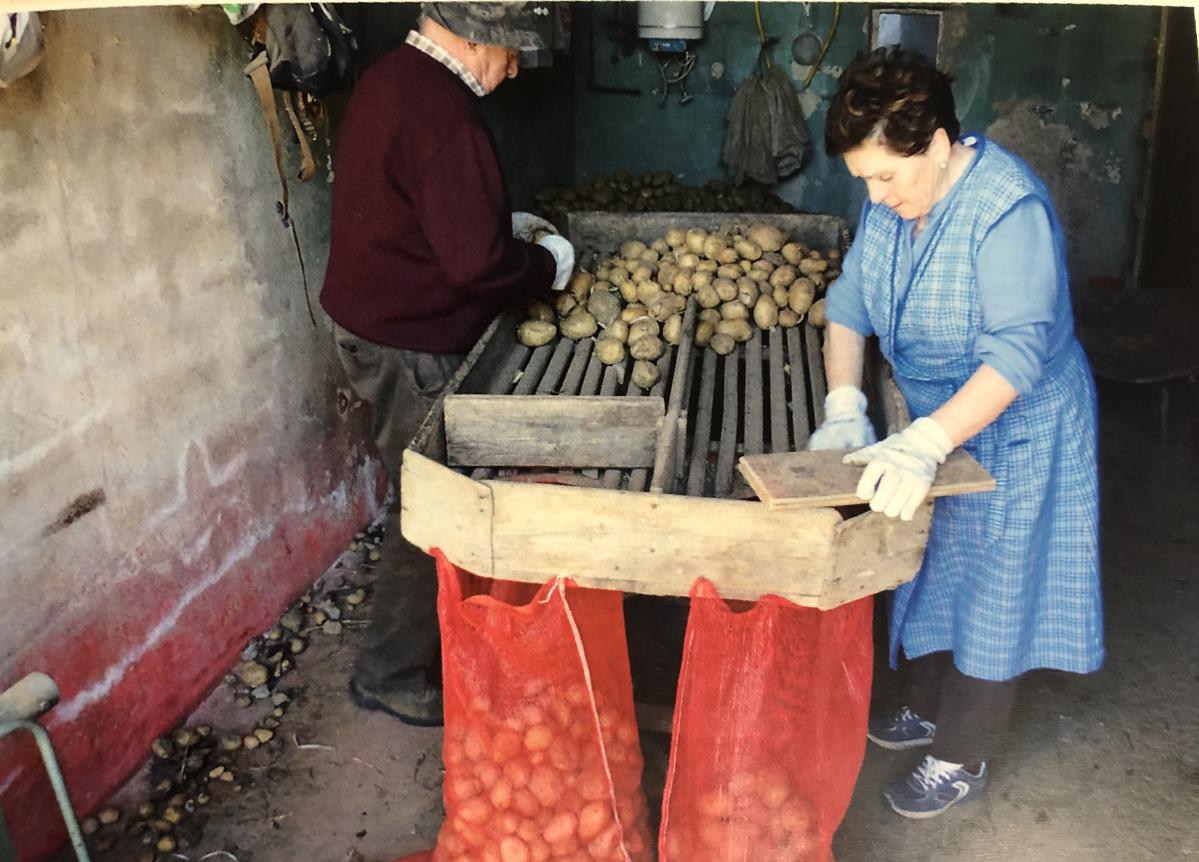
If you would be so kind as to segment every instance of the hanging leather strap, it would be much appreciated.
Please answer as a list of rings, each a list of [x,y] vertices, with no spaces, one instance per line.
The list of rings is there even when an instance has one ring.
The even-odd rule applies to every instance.
[[[283,159],[281,132],[269,71],[266,52],[262,51],[245,67],[245,74],[250,77],[261,104],[265,121],[271,137],[276,168],[280,186],[280,196],[278,208],[285,227],[289,224],[289,198]]]
[[[306,132],[300,121],[292,101],[299,98],[299,94],[285,92],[283,100],[286,111],[291,122],[301,151],[301,157],[302,163],[297,178],[306,183],[314,176],[316,167],[314,159]]]

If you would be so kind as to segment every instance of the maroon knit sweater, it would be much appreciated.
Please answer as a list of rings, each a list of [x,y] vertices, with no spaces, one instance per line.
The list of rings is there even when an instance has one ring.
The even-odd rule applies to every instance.
[[[555,276],[555,259],[546,249],[511,237],[511,207],[494,146],[473,93],[450,69],[418,50],[406,44],[375,63],[357,83],[338,133],[333,201],[330,256],[320,304],[337,323],[357,336],[382,345],[433,353],[466,353],[497,313],[507,305],[549,288]]]

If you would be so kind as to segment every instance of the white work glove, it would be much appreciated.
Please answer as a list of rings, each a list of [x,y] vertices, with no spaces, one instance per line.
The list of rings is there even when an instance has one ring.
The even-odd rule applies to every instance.
[[[560,233],[555,226],[547,220],[528,212],[517,211],[512,213],[512,232],[514,237],[529,242],[534,242],[536,232],[542,231],[552,234]]]
[[[563,237],[556,235],[546,235],[535,243],[545,248],[553,255],[556,265],[556,276],[551,286],[553,291],[562,291],[566,286],[574,269],[575,259],[575,250],[571,243]]]
[[[927,496],[939,465],[943,463],[955,445],[943,428],[932,418],[922,416],[901,432],[891,435],[883,441],[848,454],[843,459],[844,464],[866,467],[855,492],[860,499],[869,501],[871,509],[906,521],[911,520],[917,508]]]
[[[825,418],[821,425],[812,435],[808,444],[809,450],[844,449],[855,449],[875,443],[877,439],[874,429],[865,412],[867,403],[865,395],[856,386],[843,385],[830,391],[824,400]]]

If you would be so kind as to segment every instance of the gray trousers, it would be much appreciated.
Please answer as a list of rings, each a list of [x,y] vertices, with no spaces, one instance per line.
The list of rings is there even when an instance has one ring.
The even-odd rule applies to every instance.
[[[931,752],[932,756],[945,761],[963,764],[972,771],[976,771],[979,764],[992,756],[1008,729],[1016,692],[1017,678],[999,683],[966,676],[954,666],[951,652],[938,652],[905,662],[910,688],[909,707],[920,716],[936,723],[937,727]]]
[[[376,586],[372,604],[372,622],[358,651],[353,674],[358,685],[373,692],[422,687],[439,679],[439,630],[436,605],[437,583],[432,559],[403,538],[400,529],[401,471],[403,452],[464,357],[460,354],[432,354],[382,346],[353,335],[335,324],[334,335],[338,355],[355,395],[372,406],[372,436],[393,486],[395,499],[386,519],[387,538],[376,573]]]

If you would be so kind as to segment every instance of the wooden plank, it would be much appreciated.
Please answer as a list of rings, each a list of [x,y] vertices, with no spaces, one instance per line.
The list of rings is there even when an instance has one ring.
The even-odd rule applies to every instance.
[[[744,450],[746,454],[759,454],[763,452],[764,415],[762,369],[761,330],[754,327],[752,338],[745,344],[745,405],[743,413],[743,432]]]
[[[807,403],[808,395],[807,375],[805,369],[805,360],[801,345],[800,331],[798,327],[786,328],[787,363],[790,380],[790,399],[789,406],[792,414],[793,434],[793,449],[798,450],[805,448],[810,437],[811,426]]]
[[[723,403],[722,424],[716,469],[714,497],[726,497],[731,493],[733,480],[733,469],[736,453],[737,433],[740,417],[738,369],[739,359],[743,352],[743,345],[738,345],[736,349],[724,358]]]
[[[562,574],[585,586],[624,590],[641,594],[686,596],[698,574],[710,578],[725,597],[755,599],[772,592],[808,606],[818,603],[835,558],[833,540],[841,517],[830,509],[772,511],[758,503],[553,486],[530,486],[496,481],[488,484],[494,496],[493,545],[496,576],[539,583]]]
[[[590,339],[581,339],[575,343],[574,352],[560,390],[560,394],[567,395],[573,395],[577,394],[588,364],[594,342]]]
[[[491,490],[487,485],[472,480],[411,449],[405,452],[402,465],[401,532],[406,539],[423,550],[439,548],[456,564],[476,574],[493,577],[491,538],[492,516],[493,512]]]
[[[567,363],[573,354],[577,343],[567,339],[559,339],[548,365],[536,389],[536,394],[553,394],[557,389]]]
[[[448,463],[455,466],[559,467],[612,466],[630,468],[652,464],[664,404],[661,398],[524,396],[450,395],[444,401]]]
[[[714,394],[718,356],[713,350],[703,350],[703,356],[699,399],[692,446],[692,454],[687,479],[686,494],[690,496],[702,496],[705,488],[708,458],[711,439],[711,427],[714,409]]]
[[[761,500],[773,509],[787,509],[856,505],[862,503],[855,491],[864,468],[842,464],[843,450],[808,451],[744,456],[737,465],[745,479]],[[964,450],[956,449],[938,470],[929,497],[939,497],[993,491],[996,481]]]
[[[824,401],[827,394],[827,387],[825,375],[819,334],[815,327],[805,323],[803,337],[808,360],[808,369],[812,398],[813,419],[815,427],[819,427],[824,419]]]
[[[697,321],[698,302],[692,297],[687,304],[682,323],[679,344],[673,350],[675,357],[674,370],[670,382],[666,413],[659,439],[650,491],[654,493],[673,493],[676,482],[679,478],[682,450],[685,445],[686,413],[689,398],[694,352],[694,334]]]
[[[659,379],[649,391],[652,396],[662,397],[666,391],[672,351],[667,350],[655,361],[659,372]],[[635,491],[645,491],[650,478],[650,469],[637,468],[631,472],[628,485],[629,489]],[[629,386],[633,392],[638,392],[640,388]]]
[[[600,391],[600,396],[613,396],[620,382],[625,376],[625,364],[621,363],[615,366],[604,366]],[[598,470],[594,468],[583,469],[583,475],[588,478],[599,479],[600,474]],[[605,471],[605,475],[615,472],[615,468]]]
[[[605,366],[600,361],[593,349],[579,390],[579,394],[585,396],[597,394]]]
[[[546,344],[534,349],[531,356],[520,377],[512,391],[512,395],[527,395],[532,394],[535,388],[539,384],[555,348],[550,344]]]
[[[769,333],[768,359],[771,424],[770,445],[770,452],[784,452],[793,450],[787,418],[787,399],[784,367],[783,328],[775,327]]]

